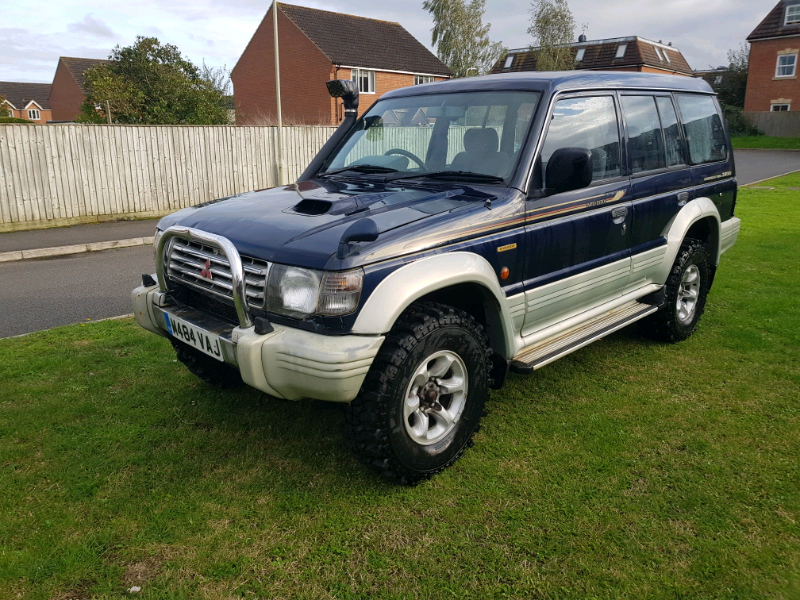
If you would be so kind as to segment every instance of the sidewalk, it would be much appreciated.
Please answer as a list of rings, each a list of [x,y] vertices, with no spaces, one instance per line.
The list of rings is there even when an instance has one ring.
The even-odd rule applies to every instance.
[[[14,261],[64,255],[151,244],[158,219],[133,221],[113,221],[47,229],[0,233],[0,263]]]

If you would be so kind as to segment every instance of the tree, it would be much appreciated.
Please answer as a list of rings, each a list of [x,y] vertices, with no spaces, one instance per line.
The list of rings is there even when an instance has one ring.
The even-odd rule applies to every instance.
[[[574,40],[575,21],[566,0],[534,0],[531,6],[531,24],[527,31],[533,38],[533,46],[538,47],[537,58],[537,71],[543,71],[574,70],[574,58],[572,52],[571,44]]]
[[[728,73],[724,73],[722,81],[718,88],[718,96],[721,103],[728,106],[743,108],[747,84],[749,63],[749,48],[747,43],[742,43],[738,49],[729,50],[727,55],[729,63]]]
[[[491,42],[488,35],[491,25],[483,23],[483,15],[485,8],[485,0],[471,0],[467,5],[465,0],[425,0],[421,6],[431,13],[434,25],[432,29],[432,43],[437,49],[437,56],[452,70],[455,78],[486,74],[503,54],[505,50],[500,42]]]
[[[88,93],[78,120],[84,122],[105,122],[109,120],[119,123],[152,124],[226,124],[227,118],[223,92],[214,87],[214,83],[204,79],[199,69],[188,60],[184,59],[176,46],[168,44],[163,45],[155,38],[138,36],[133,46],[122,48],[117,46],[112,52],[107,63],[85,71]]]

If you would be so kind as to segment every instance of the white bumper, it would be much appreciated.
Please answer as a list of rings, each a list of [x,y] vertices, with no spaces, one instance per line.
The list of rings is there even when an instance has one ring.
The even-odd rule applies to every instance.
[[[359,335],[329,336],[273,324],[274,331],[261,335],[255,333],[254,328],[229,327],[221,336],[225,361],[238,368],[245,383],[274,396],[294,400],[306,398],[347,403],[355,398],[372,363],[385,337]],[[163,317],[164,295],[160,293],[157,286],[147,287],[141,286],[132,291],[132,298],[135,318],[141,327],[167,337],[167,327]]]

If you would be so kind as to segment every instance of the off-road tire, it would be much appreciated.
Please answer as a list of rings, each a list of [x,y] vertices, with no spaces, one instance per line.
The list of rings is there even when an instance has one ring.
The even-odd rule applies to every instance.
[[[488,392],[491,353],[484,328],[468,313],[443,304],[433,303],[417,303],[403,313],[387,336],[367,375],[357,398],[345,408],[345,440],[354,454],[362,463],[391,481],[406,485],[413,485],[440,472],[455,462],[472,443],[473,434],[478,430]],[[415,415],[404,416],[404,410],[408,411],[409,392],[418,389],[413,383],[421,378],[420,372],[433,364],[437,356],[445,362],[455,356],[454,366],[437,382],[452,376],[457,367],[465,376],[465,390],[458,401],[460,416],[442,430],[441,439],[435,438],[425,445],[408,432]],[[441,402],[449,412],[453,408],[456,394],[442,394],[434,403]]]
[[[184,364],[190,372],[207,383],[223,389],[235,387],[242,383],[241,376],[235,369],[208,356],[178,341],[172,340],[173,346],[176,352],[178,360]]]
[[[665,286],[666,298],[664,306],[645,321],[647,334],[655,339],[672,343],[685,340],[693,334],[703,313],[711,283],[711,275],[710,258],[707,247],[703,242],[693,239],[685,239],[682,243]],[[689,284],[696,287],[696,296],[693,300],[693,308],[689,312],[684,304],[692,298],[686,289]],[[687,281],[687,277],[697,276],[699,280],[697,284]],[[684,303],[683,309],[679,301]]]

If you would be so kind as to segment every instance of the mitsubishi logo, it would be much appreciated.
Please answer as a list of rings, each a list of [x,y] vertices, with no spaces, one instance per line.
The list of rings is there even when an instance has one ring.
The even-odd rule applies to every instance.
[[[205,267],[200,273],[201,276],[210,280],[212,280],[212,274],[210,269],[211,267],[210,259],[205,260]]]

